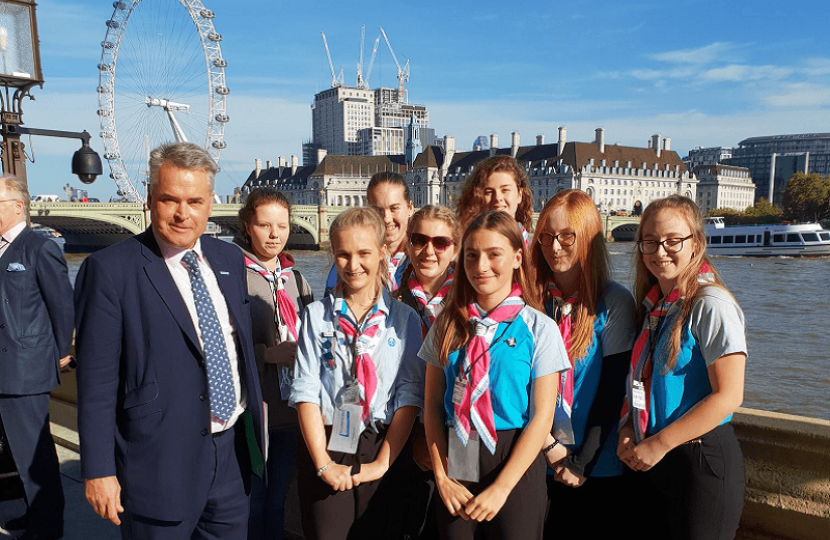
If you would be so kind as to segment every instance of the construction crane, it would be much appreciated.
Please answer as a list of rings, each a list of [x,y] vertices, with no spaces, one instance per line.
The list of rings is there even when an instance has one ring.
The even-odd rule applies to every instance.
[[[357,74],[356,79],[357,87],[361,89],[366,89],[367,85],[363,78],[363,67],[364,47],[365,29],[365,25],[362,25],[361,28],[360,51],[359,61],[357,65]]]
[[[408,58],[403,68],[402,69],[396,57],[390,42],[385,32],[382,27],[379,27],[381,33],[385,40],[391,55],[397,67],[398,89],[398,102],[404,102],[404,82],[409,81],[410,72],[409,69],[409,62]]]
[[[334,88],[339,87],[343,85],[343,72],[341,68],[339,78],[333,66],[330,52],[325,33],[321,31],[321,34],[325,49],[332,76],[332,87]]]
[[[373,48],[368,67],[366,72],[365,81],[366,87],[368,88],[370,77],[373,67],[375,61],[376,55],[381,37],[380,34],[376,39]]]

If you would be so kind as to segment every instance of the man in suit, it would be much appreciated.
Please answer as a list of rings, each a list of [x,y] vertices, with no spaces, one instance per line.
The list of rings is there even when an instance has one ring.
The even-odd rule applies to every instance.
[[[143,233],[87,257],[76,280],[77,338],[81,464],[87,499],[99,515],[121,525],[122,538],[147,539],[245,539],[250,473],[249,448],[261,449],[262,402],[253,350],[250,306],[247,296],[243,255],[236,246],[202,235],[212,210],[214,176],[218,168],[205,150],[188,142],[162,145],[151,153],[148,201],[153,225]],[[256,445],[246,438],[246,424],[256,436]]]
[[[22,538],[58,538],[62,537],[64,501],[57,456],[49,425],[49,392],[59,384],[61,367],[69,364],[74,315],[71,286],[64,257],[56,243],[33,232],[27,225],[30,198],[25,184],[14,177],[0,177],[0,281],[0,413],[13,458],[23,484],[28,508],[26,515],[5,524],[6,528],[27,528]]]

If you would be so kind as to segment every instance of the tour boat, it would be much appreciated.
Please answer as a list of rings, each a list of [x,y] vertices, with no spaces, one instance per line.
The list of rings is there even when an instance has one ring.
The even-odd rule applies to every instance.
[[[818,223],[804,224],[795,224],[785,223],[758,225],[726,226],[722,217],[704,218],[707,241],[707,253],[714,255],[745,256],[830,256],[830,230],[825,230]]]

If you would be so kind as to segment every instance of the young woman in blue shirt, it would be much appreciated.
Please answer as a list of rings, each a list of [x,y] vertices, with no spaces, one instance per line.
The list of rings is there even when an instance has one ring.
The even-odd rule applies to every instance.
[[[551,426],[559,372],[569,368],[567,354],[554,322],[532,306],[539,306],[527,276],[529,268],[523,240],[512,216],[502,211],[481,214],[471,222],[462,239],[459,268],[445,307],[428,334],[419,355],[427,362],[425,409],[427,443],[442,504],[437,504],[437,519],[441,539],[473,539],[478,533],[488,538],[541,538],[546,504],[544,462],[539,450]]]
[[[558,324],[573,368],[560,378],[557,409],[553,428],[544,445],[543,452],[549,465],[547,481],[550,510],[544,537],[553,539],[561,535],[594,535],[606,531],[607,522],[592,518],[600,507],[609,521],[623,517],[624,502],[627,498],[621,478],[625,468],[616,455],[619,413],[625,394],[625,377],[628,371],[635,330],[635,304],[632,296],[624,287],[610,279],[609,261],[600,216],[590,196],[578,189],[558,192],[545,206],[539,216],[530,255],[532,265],[536,270],[536,282],[546,313]]]
[[[289,403],[297,408],[301,430],[308,452],[301,452],[298,461],[298,485],[304,532],[308,539],[387,538],[387,512],[381,492],[400,493],[401,486],[386,486],[387,473],[407,440],[416,415],[423,402],[423,363],[415,356],[423,340],[419,317],[411,308],[391,298],[386,287],[387,267],[384,242],[386,228],[380,215],[372,208],[353,208],[339,215],[331,226],[331,248],[340,282],[332,295],[310,305],[304,312],[298,346],[296,366]]]
[[[638,506],[649,511],[640,521],[640,538],[716,540],[735,538],[744,500],[745,474],[742,454],[729,419],[742,401],[747,351],[744,314],[721,280],[706,254],[706,239],[697,205],[690,199],[677,195],[654,201],[645,209],[637,235],[635,298],[643,303],[638,315],[643,328],[634,346],[618,446],[618,457],[640,476],[644,488]]]

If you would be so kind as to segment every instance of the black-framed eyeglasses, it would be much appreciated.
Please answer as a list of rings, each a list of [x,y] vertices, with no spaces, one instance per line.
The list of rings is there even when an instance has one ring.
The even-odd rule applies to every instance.
[[[418,249],[425,247],[428,243],[432,243],[434,249],[438,252],[443,252],[454,244],[454,242],[452,238],[444,236],[431,237],[420,233],[411,233],[409,236],[409,244]]]
[[[668,253],[677,253],[682,251],[685,241],[690,239],[694,236],[691,234],[683,238],[670,238],[662,241],[646,240],[641,240],[637,242],[640,250],[643,254],[655,254],[658,250],[659,246],[663,246],[664,250]]]
[[[576,233],[560,233],[555,235],[546,232],[539,234],[538,243],[544,246],[551,246],[556,239],[559,242],[560,246],[567,247],[574,245],[576,240]]]

